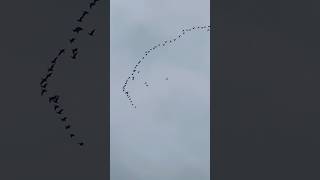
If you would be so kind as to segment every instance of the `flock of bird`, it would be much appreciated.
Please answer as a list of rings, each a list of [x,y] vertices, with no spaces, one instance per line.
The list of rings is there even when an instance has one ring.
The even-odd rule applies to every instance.
[[[131,73],[127,78],[124,83],[122,87],[122,91],[127,98],[130,104],[133,108],[136,108],[136,105],[133,100],[133,97],[131,96],[127,87],[128,83],[131,79],[131,81],[136,80],[135,75],[140,74],[140,70],[138,68],[141,64],[144,60],[145,61],[148,55],[149,54],[154,51],[160,48],[160,47],[164,47],[174,43],[185,36],[186,34],[190,34],[188,33],[194,31],[199,31],[203,30],[207,32],[210,31],[211,27],[212,26],[208,25],[206,26],[193,26],[192,28],[182,29],[180,33],[173,38],[168,40],[164,40],[164,41],[157,44],[152,47],[144,52],[144,55],[140,58],[139,58],[137,63],[135,65]],[[146,81],[145,80],[144,85],[147,87],[149,87],[149,83]],[[165,79],[168,80],[168,77]]]
[[[62,56],[66,54],[67,50],[66,48],[61,48],[63,49],[60,49],[56,57],[52,60],[50,65],[45,76],[41,78],[40,84],[41,90],[41,96],[43,96],[47,95],[48,101],[53,107],[55,113],[59,116],[59,120],[64,123],[64,128],[67,132],[68,133],[68,137],[74,140],[76,140],[76,143],[80,146],[84,146],[85,143],[83,139],[79,136],[74,133],[72,129],[73,126],[71,125],[69,117],[65,115],[65,111],[63,107],[60,103],[61,96],[57,95],[58,94],[52,95],[48,95],[48,82],[49,78],[53,76],[53,73],[55,68],[58,61]],[[83,10],[81,15],[79,19],[78,18],[76,22],[81,23],[72,30],[72,31],[75,35],[79,35],[81,32],[87,30],[83,27],[79,25],[84,21],[85,17],[89,14],[89,10]],[[70,58],[74,60],[77,59],[78,52],[78,48],[71,48],[70,53]],[[90,10],[94,8],[99,0],[93,0],[93,1],[89,3],[89,8]],[[78,37],[74,36],[69,39],[69,43],[73,46]],[[92,36],[94,36],[96,30],[92,29],[87,32],[87,35]]]

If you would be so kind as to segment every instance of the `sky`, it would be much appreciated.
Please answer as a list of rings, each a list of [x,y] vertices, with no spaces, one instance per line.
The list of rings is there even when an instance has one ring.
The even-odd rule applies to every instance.
[[[122,91],[122,87],[136,64],[143,56],[145,51],[162,42],[174,38],[181,33],[182,29],[210,25],[210,0],[164,0],[160,1],[150,0],[111,0],[110,15],[110,53],[111,59],[110,66],[110,97],[111,103],[110,115],[111,119],[110,126],[110,172],[111,180],[164,180],[176,180],[180,179],[189,180],[209,180],[210,176],[210,67],[210,32],[203,30],[189,32],[174,43],[158,48],[148,55],[138,68],[140,72],[133,81],[129,81],[127,87],[137,108],[133,108]],[[144,82],[149,83],[148,87],[144,86]]]

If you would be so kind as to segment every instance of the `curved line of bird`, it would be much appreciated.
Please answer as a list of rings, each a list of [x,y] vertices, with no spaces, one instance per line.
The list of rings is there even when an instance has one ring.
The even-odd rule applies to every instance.
[[[54,112],[59,116],[59,120],[64,123],[65,123],[64,128],[64,129],[68,131],[68,135],[72,140],[78,139],[76,143],[80,146],[84,146],[85,142],[84,142],[83,138],[81,138],[73,132],[70,132],[73,126],[72,126],[68,116],[65,115],[65,111],[61,104],[60,103],[61,96],[57,94],[52,95],[48,95],[48,88],[47,90],[48,83],[48,79],[53,76],[54,69],[56,65],[58,60],[67,52],[66,48],[61,48],[63,49],[60,49],[56,57],[52,60],[50,65],[45,76],[41,78],[40,84],[41,90],[41,96],[42,96],[47,95],[49,104],[53,105]],[[79,23],[82,23],[84,19],[88,14],[89,16],[89,10],[83,10],[81,15],[79,19],[75,20]],[[79,54],[78,48],[71,48],[71,53],[70,58],[74,60],[78,59],[77,58],[78,52]],[[74,34],[78,36],[81,32],[85,30],[85,28],[84,28],[79,25],[75,27],[72,31]],[[99,0],[92,0],[94,1],[90,2],[88,6],[91,11],[96,5]],[[71,45],[73,45],[78,38],[74,36],[69,39],[68,40]],[[88,32],[89,37],[90,36],[94,36],[94,32],[97,30],[93,29]]]
[[[167,44],[171,44],[175,42],[179,39],[180,39],[189,32],[196,30],[206,30],[206,32],[210,31],[211,27],[210,25],[205,25],[207,26],[194,26],[191,28],[182,29],[180,33],[176,36],[173,38],[169,40],[165,40],[152,47],[144,52],[144,54],[138,61],[135,65],[131,73],[125,81],[122,87],[122,91],[127,98],[130,103],[131,106],[135,108],[137,107],[133,101],[133,97],[132,97],[127,89],[128,82],[131,80],[133,81],[135,78],[135,74],[139,74],[141,72],[137,69],[140,64],[146,59],[147,55],[160,47],[163,47],[167,45]],[[145,80],[144,84],[147,88],[149,85],[147,81],[146,82]],[[165,79],[168,80],[168,78]]]

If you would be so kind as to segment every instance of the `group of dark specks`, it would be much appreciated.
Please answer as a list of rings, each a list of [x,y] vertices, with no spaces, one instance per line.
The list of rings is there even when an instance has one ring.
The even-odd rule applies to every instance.
[[[48,95],[48,88],[47,90],[48,83],[48,79],[53,76],[54,69],[60,57],[61,57],[66,53],[67,49],[64,48],[59,50],[58,55],[52,60],[50,65],[45,76],[41,78],[40,87],[41,85],[41,96],[43,96],[47,95],[48,100],[49,104],[52,104],[55,112],[59,117],[59,120],[64,123],[64,128],[67,132],[70,139],[77,141],[75,142],[80,146],[84,146],[85,143],[83,139],[79,136],[72,132],[72,126],[69,119],[65,114],[65,111],[60,103],[61,96],[57,95],[58,94],[52,95]],[[71,48],[71,53],[70,58],[74,60],[77,59],[78,52],[78,48]],[[75,35],[79,35],[79,34],[86,29],[80,26],[80,25],[75,27],[72,31]],[[82,14],[78,20],[77,18],[77,23],[82,23],[84,19],[89,13],[89,11],[85,10],[83,10]],[[93,0],[89,5],[89,9],[92,10],[99,0]],[[73,45],[76,40],[79,38],[73,37],[69,39],[69,44]],[[91,36],[94,36],[95,30],[95,29],[88,31],[87,35]]]
[[[144,55],[140,58],[139,59],[137,63],[136,63],[132,72],[125,81],[124,85],[122,86],[122,90],[124,94],[127,98],[133,108],[136,108],[136,104],[133,102],[133,98],[130,94],[127,88],[127,87],[129,80],[135,80],[135,74],[139,74],[140,72],[140,70],[138,70],[138,66],[141,65],[142,61],[144,61],[148,55],[148,54],[152,52],[160,47],[163,47],[169,44],[172,44],[183,37],[190,32],[193,31],[200,30],[198,31],[205,30],[206,32],[210,31],[211,27],[210,25],[206,26],[194,26],[191,28],[184,29],[175,37],[169,40],[166,40],[160,43],[145,51]],[[149,87],[149,83],[146,81],[145,80],[144,85],[147,87]],[[169,78],[167,77],[164,79],[168,80]]]

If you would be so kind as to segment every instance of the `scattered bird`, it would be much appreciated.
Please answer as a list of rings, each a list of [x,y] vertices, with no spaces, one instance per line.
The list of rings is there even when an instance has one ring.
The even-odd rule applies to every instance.
[[[73,138],[75,135],[74,134],[70,134],[70,138]]]
[[[84,16],[90,13],[87,11],[83,11],[82,17],[83,16]]]
[[[89,4],[90,9],[96,4],[93,2]]]
[[[78,48],[74,48],[73,50],[72,48],[72,53],[76,53],[78,50]]]
[[[74,53],[71,57],[72,59],[76,59],[76,57],[78,53]]]
[[[42,97],[47,91],[46,89],[42,89],[41,94]]]
[[[48,74],[47,73],[46,78],[48,78],[52,76],[52,72]]]
[[[75,40],[75,38],[72,38],[68,40],[70,41],[68,42],[73,43]]]
[[[79,32],[83,30],[83,28],[82,27],[75,27],[77,28],[73,29],[73,32],[78,33],[76,34],[81,33]]]
[[[49,97],[49,103],[54,102],[54,103],[58,103],[58,101],[60,97],[61,96],[56,95],[55,96]]]
[[[51,61],[51,63],[55,64],[57,60],[58,57],[55,57],[54,60]]]
[[[78,143],[80,146],[83,146],[84,144],[85,143],[82,142]]]
[[[62,114],[64,110],[65,109],[61,109],[56,113],[58,114]]]
[[[65,53],[65,49],[61,49],[58,54],[58,56],[59,56]]]
[[[46,83],[42,85],[41,84],[41,88],[47,89],[46,88],[48,84]]]
[[[60,106],[59,105],[55,105],[54,108],[55,112]]]
[[[79,19],[77,19],[78,22],[82,22],[82,21],[84,17],[85,16],[81,16]]]
[[[88,33],[90,36],[93,36],[95,31],[95,29],[94,29]]]
[[[71,127],[71,125],[67,125],[66,124],[65,129],[70,129]]]
[[[54,67],[54,65],[53,63],[50,67],[49,69],[48,67],[48,72],[52,72]]]
[[[47,78],[41,78],[40,85],[41,85],[46,82],[47,82]]]
[[[67,118],[68,117],[65,117],[61,118],[61,121],[66,122]]]
[[[168,77],[165,79],[168,80]]]

